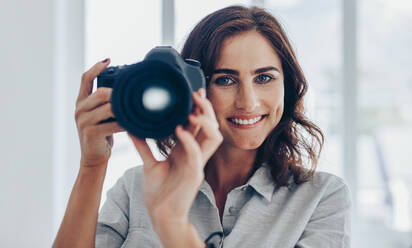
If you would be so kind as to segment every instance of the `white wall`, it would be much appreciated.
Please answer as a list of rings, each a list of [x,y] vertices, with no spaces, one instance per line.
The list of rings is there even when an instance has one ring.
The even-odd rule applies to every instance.
[[[55,204],[60,200],[67,201],[67,185],[71,185],[78,167],[78,150],[72,151],[64,147],[79,147],[72,145],[77,139],[72,115],[75,97],[84,63],[83,49],[84,39],[84,12],[83,1],[47,0],[30,1],[18,0],[2,0],[0,4],[0,71],[1,75],[0,90],[0,125],[1,129],[0,156],[1,175],[0,184],[0,247],[50,247],[58,223],[64,210],[64,204]],[[66,98],[58,105],[54,104],[57,97]],[[53,134],[63,131],[57,136]]]

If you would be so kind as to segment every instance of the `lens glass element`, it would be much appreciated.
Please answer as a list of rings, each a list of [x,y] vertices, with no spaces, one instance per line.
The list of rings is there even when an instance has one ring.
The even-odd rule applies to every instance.
[[[168,89],[166,89],[162,87],[149,87],[143,92],[142,101],[144,107],[149,111],[162,111],[164,110],[170,105],[171,101],[171,95]]]

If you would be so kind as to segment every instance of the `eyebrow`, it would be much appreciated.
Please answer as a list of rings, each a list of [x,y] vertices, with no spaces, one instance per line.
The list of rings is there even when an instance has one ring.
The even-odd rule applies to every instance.
[[[238,76],[239,74],[239,72],[235,70],[231,69],[223,68],[219,69],[217,69],[213,71],[213,74],[223,73],[228,74],[230,74]],[[277,67],[271,66],[266,66],[268,67],[259,68],[254,71],[254,74],[257,74],[269,71],[274,70],[280,73],[280,71]]]

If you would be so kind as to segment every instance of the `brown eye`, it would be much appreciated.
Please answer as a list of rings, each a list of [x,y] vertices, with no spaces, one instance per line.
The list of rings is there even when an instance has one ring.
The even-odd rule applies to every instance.
[[[226,86],[231,85],[234,81],[233,79],[227,76],[221,76],[223,77],[218,77],[214,82],[218,85]]]
[[[262,75],[258,75],[256,79],[256,82],[263,84],[268,82],[274,79],[272,78],[274,77],[264,74],[260,74]]]

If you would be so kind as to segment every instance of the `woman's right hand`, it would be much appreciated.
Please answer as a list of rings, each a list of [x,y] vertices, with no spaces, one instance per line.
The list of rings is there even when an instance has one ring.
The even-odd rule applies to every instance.
[[[121,132],[125,130],[119,126],[117,122],[98,123],[100,122],[114,116],[112,110],[110,99],[111,99],[112,89],[105,87],[99,87],[96,91],[92,93],[94,79],[110,64],[110,60],[106,58],[106,60],[99,62],[82,75],[81,84],[78,97],[76,103],[75,117],[81,148],[81,166],[90,167],[106,166],[110,156],[113,145],[113,133]]]
[[[96,231],[99,207],[106,168],[113,144],[113,133],[124,131],[116,122],[99,123],[102,121],[114,116],[111,109],[110,101],[112,90],[111,88],[98,88],[93,94],[93,81],[110,63],[109,58],[96,64],[89,70],[83,74],[80,88],[76,104],[75,117],[81,148],[81,164],[78,176],[72,190],[64,217],[52,247],[95,247]]]

